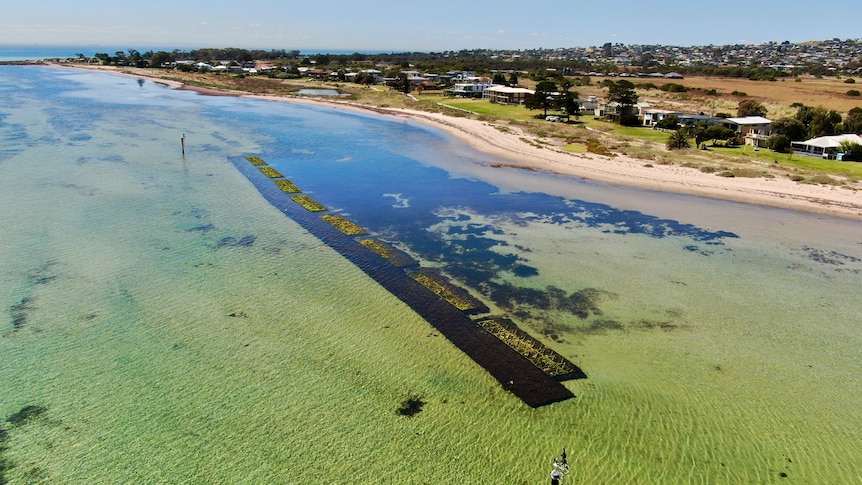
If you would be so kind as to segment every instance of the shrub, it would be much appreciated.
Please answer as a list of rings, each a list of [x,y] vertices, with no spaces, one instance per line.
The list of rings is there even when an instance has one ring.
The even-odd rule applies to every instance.
[[[738,96],[743,97],[747,96],[747,93],[735,90],[731,93],[734,96]]]
[[[786,152],[790,147],[790,140],[787,135],[781,134],[774,134],[768,138],[766,143],[768,148],[776,152]]]
[[[666,147],[670,150],[681,149],[686,149],[690,148],[689,142],[686,136],[682,130],[677,130],[671,134],[666,143]]]
[[[848,90],[846,93],[847,96],[852,96],[856,97],[860,96],[860,91],[858,90]]]
[[[689,89],[682,85],[675,83],[667,83],[658,88],[663,91],[670,92],[685,92]]]
[[[679,116],[671,114],[661,120],[656,123],[656,128],[676,130],[679,129],[680,124]]]
[[[854,84],[855,83],[855,79],[853,78],[848,78],[844,80],[844,83],[850,84]]]
[[[593,153],[600,155],[609,156],[614,156],[607,147],[603,145],[600,141],[594,138],[590,138],[587,142],[587,151]]]
[[[810,183],[824,185],[841,185],[841,182],[827,175],[814,175],[809,181]]]

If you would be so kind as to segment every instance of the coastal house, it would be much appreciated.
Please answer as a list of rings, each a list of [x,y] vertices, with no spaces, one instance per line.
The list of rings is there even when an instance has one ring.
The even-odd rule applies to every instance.
[[[471,71],[448,71],[446,74],[451,81],[457,82],[470,81],[478,79],[478,77],[475,72]]]
[[[594,112],[599,106],[599,101],[597,96],[591,95],[584,99],[580,99],[576,100],[582,112],[583,111],[590,111]]]
[[[494,85],[490,83],[476,82],[474,83],[457,83],[451,88],[444,90],[444,96],[482,98],[484,90]]]
[[[862,146],[862,136],[855,134],[842,134],[844,135],[824,136],[815,138],[804,141],[791,142],[791,146],[796,152],[804,155],[813,156],[829,159],[842,160],[846,159],[845,154],[842,150],[842,145],[851,144],[857,144]]]
[[[413,86],[421,85],[429,81],[425,74],[418,71],[412,70],[405,70],[400,73],[407,76],[407,81]]]
[[[680,125],[686,127],[690,127],[695,126],[699,123],[704,123],[707,125],[712,125],[719,124],[725,119],[701,114],[678,114]]]
[[[670,115],[674,115],[678,116],[683,113],[676,111],[656,109],[647,107],[641,111],[640,117],[642,121],[643,126],[653,126]]]
[[[746,145],[757,147],[761,146],[766,140],[771,132],[771,120],[758,116],[746,116],[748,117],[728,118],[722,120],[721,124],[727,128],[734,130],[740,138],[744,138]]]
[[[512,87],[500,85],[493,85],[483,90],[483,98],[489,99],[491,103],[508,104],[524,104],[526,97],[535,93],[535,91],[526,88]]]

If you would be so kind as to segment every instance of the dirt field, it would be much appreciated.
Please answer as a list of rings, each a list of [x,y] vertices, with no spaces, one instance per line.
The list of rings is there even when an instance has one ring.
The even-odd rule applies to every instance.
[[[690,91],[686,93],[670,93],[654,89],[648,90],[638,89],[642,101],[649,103],[655,108],[684,110],[694,113],[702,112],[709,114],[724,112],[735,116],[738,103],[745,99],[754,99],[764,104],[768,110],[767,117],[774,119],[795,114],[795,109],[790,107],[794,102],[814,107],[822,106],[828,109],[834,109],[843,116],[853,107],[862,107],[862,97],[846,96],[847,91],[854,89],[862,91],[862,78],[856,83],[846,83],[845,79],[827,78],[818,79],[812,76],[782,79],[775,81],[753,81],[746,79],[707,77],[691,77],[680,80],[674,80],[639,78],[629,78],[635,85],[651,83],[657,86],[670,82],[702,90],[716,90],[718,95],[705,95],[703,91]],[[577,88],[582,97],[588,95],[606,96],[606,90],[596,86],[605,78],[593,78],[593,86]],[[745,96],[731,95],[734,91],[745,94]],[[609,78],[616,81],[620,78]]]

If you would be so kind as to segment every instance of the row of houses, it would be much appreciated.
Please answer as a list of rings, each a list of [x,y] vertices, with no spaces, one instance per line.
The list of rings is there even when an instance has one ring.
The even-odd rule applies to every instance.
[[[689,114],[678,111],[666,110],[651,108],[649,104],[641,102],[635,106],[637,116],[643,126],[653,127],[670,115],[676,116],[681,126],[694,126],[700,123],[723,126],[735,132],[747,145],[757,148],[764,146],[771,133],[771,119],[759,116],[754,116],[723,118],[699,114]],[[534,90],[476,82],[474,83],[459,83],[446,90],[445,94],[452,96],[481,97],[495,103],[506,104],[523,104],[527,96],[534,94]],[[845,135],[825,136],[803,141],[792,141],[791,146],[799,154],[839,160],[845,159],[846,155],[841,148],[848,143],[862,144],[862,137],[856,134],[843,134]],[[613,120],[619,118],[618,103],[601,101],[595,96],[591,96],[586,99],[577,100],[582,113],[591,113],[597,117]]]

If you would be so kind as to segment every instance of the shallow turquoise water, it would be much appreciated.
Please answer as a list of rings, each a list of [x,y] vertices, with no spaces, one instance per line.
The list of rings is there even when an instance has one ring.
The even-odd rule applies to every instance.
[[[306,106],[232,98],[209,98],[126,77],[41,68],[0,68],[0,223],[0,353],[0,420],[32,404],[46,411],[20,424],[5,423],[4,477],[12,483],[245,482],[305,483],[330,479],[337,483],[538,483],[548,476],[551,458],[567,446],[576,483],[768,483],[787,478],[811,483],[859,481],[862,456],[860,302],[854,296],[862,282],[862,224],[817,216],[594,184],[570,178],[487,168],[489,160],[441,133],[408,123]],[[538,409],[529,409],[372,280],[268,204],[227,159],[257,153],[322,203],[450,276],[585,370],[589,379],[567,383],[578,398]],[[409,419],[394,413],[401,400],[421,395],[424,411]]]

